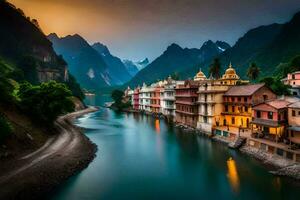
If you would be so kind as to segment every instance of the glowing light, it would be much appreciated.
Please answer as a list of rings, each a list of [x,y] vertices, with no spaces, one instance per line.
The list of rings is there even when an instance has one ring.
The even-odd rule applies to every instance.
[[[160,123],[159,119],[156,119],[155,122],[155,129],[157,133],[160,133]]]
[[[233,191],[236,193],[240,192],[239,191],[240,181],[239,183],[239,178],[236,165],[236,162],[230,157],[227,161],[228,174],[227,175],[228,179]]]

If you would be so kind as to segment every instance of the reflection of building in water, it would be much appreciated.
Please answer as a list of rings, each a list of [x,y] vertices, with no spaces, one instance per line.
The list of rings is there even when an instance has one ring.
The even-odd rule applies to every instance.
[[[160,123],[159,119],[156,119],[155,122],[155,129],[157,133],[160,133]]]
[[[239,187],[240,183],[239,182],[239,178],[236,165],[235,161],[231,158],[230,157],[227,161],[228,174],[227,175],[228,179],[233,191],[236,193],[239,192]]]

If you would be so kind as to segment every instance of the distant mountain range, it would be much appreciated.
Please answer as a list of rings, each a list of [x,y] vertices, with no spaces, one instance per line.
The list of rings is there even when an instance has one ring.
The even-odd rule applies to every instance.
[[[250,30],[237,41],[235,45],[231,47],[225,42],[216,41],[215,43],[210,40],[204,43],[200,49],[195,49],[181,48],[179,45],[175,44],[170,45],[165,52],[151,63],[145,68],[136,74],[127,85],[134,86],[141,85],[143,82],[150,83],[164,78],[170,74],[177,72],[181,79],[191,78],[196,74],[200,67],[206,73],[207,77],[209,68],[214,58],[219,58],[222,65],[223,71],[229,64],[231,62],[240,76],[245,78],[249,65],[254,61],[261,69],[261,77],[272,75],[275,71],[277,66],[281,63],[285,63],[292,59],[295,55],[300,55],[300,12],[297,12],[290,21],[284,24],[274,24],[258,27]]]
[[[188,48],[183,48],[178,45],[174,43],[169,46],[164,52],[164,53],[147,66],[137,73],[135,77],[127,84],[133,86],[140,85],[144,82],[148,84],[158,80],[164,79],[171,74],[178,72],[178,73],[183,71],[189,67],[196,65],[205,61],[213,58],[230,48],[230,45],[225,42],[220,41],[214,42],[208,39],[199,49],[195,48],[190,49]]]
[[[259,27],[249,30],[244,36],[239,39],[233,47],[226,50],[218,56],[225,70],[230,61],[241,76],[245,78],[247,70],[250,64],[254,61],[261,69],[261,77],[272,75],[279,64],[287,62],[297,55],[300,55],[300,12],[297,12],[290,21],[284,24],[273,24]],[[209,59],[204,62],[199,63],[197,67],[193,66],[185,71],[181,71],[181,75],[186,78],[194,75],[200,65],[206,70],[206,72],[213,59]]]
[[[133,76],[135,76],[137,73],[139,71],[146,67],[150,62],[149,62],[148,58],[144,58],[146,59],[140,61],[134,62],[130,60],[123,60],[123,62],[125,66],[126,67],[128,72]]]
[[[110,86],[121,85],[127,82],[133,77],[134,73],[131,71],[127,70],[127,68],[121,60],[117,57],[111,54],[108,48],[104,45],[98,42],[90,46],[84,38],[77,34],[73,35],[69,35],[65,37],[58,37],[55,33],[51,33],[53,34],[48,35],[48,39],[52,42],[55,50],[58,54],[62,55],[69,65],[69,68],[71,72],[77,79],[84,88],[91,90],[97,90],[101,88]]]

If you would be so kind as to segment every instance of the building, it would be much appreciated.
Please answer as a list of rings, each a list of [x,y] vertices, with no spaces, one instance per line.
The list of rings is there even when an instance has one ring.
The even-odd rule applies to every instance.
[[[162,82],[158,82],[153,84],[150,86],[154,89],[151,90],[151,94],[150,101],[151,112],[157,114],[161,114],[161,99],[163,87],[163,83]]]
[[[175,100],[175,89],[177,84],[182,84],[185,82],[183,81],[176,81],[171,79],[171,77],[169,77],[165,82],[163,88],[163,93],[161,97],[161,102],[162,114],[166,116],[171,117],[171,119],[174,119],[176,114],[175,111],[176,107]]]
[[[252,84],[248,85],[244,85],[234,86],[230,87],[228,91],[223,95],[223,110],[220,122],[223,129],[221,129],[223,132],[222,136],[230,136],[233,140],[237,134],[244,133],[248,136],[251,134],[251,126],[250,126],[252,119],[252,108],[257,104],[264,102],[268,100],[276,99],[276,95],[267,87],[263,84]],[[217,133],[219,133],[220,129]]]
[[[198,97],[197,93],[199,85],[198,81],[187,80],[182,84],[178,84],[175,89],[175,95],[176,101],[175,99],[176,109],[176,115],[175,120],[177,123],[185,125],[196,128],[197,124],[198,112],[198,106],[197,101]]]
[[[264,138],[275,142],[282,141],[286,134],[285,133],[287,127],[288,119],[288,110],[287,106],[291,103],[290,102],[283,99],[275,99],[277,100],[272,100],[261,103],[254,106],[253,107],[253,113],[252,118],[253,116],[252,127],[252,136],[260,138]]]
[[[150,107],[150,96],[149,87],[144,83],[141,89],[140,88],[139,97],[139,110],[144,111],[150,111],[148,110]]]
[[[298,72],[289,73],[285,79],[282,79],[282,82],[286,85],[287,85],[291,86],[290,90],[291,94],[295,96],[299,96],[300,98],[300,71],[296,71]]]
[[[138,87],[134,89],[133,96],[133,109],[135,110],[139,110],[139,94],[140,88]]]
[[[235,85],[239,81],[244,83],[248,83],[248,81],[241,81],[239,77],[234,69],[231,64],[230,64],[224,75],[219,79],[215,79],[211,77],[207,79],[203,72],[200,70],[197,74],[194,79],[200,81],[198,93],[199,115],[197,127],[200,131],[207,133],[212,133],[212,127],[223,125],[221,119],[221,114],[223,110],[223,95],[231,86]]]
[[[290,142],[290,144],[295,146],[295,148],[300,148],[300,102],[296,102],[294,103],[293,103],[288,106],[288,125],[289,123],[288,132],[288,138]]]

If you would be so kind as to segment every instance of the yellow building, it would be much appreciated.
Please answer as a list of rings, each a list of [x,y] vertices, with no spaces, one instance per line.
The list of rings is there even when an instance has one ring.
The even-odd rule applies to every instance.
[[[221,120],[222,116],[221,114],[223,110],[223,95],[231,86],[236,85],[238,81],[241,81],[239,76],[236,73],[231,64],[230,64],[228,68],[220,79],[215,79],[211,77],[207,79],[203,72],[200,70],[194,78],[194,80],[200,81],[200,84],[198,92],[199,116],[197,126],[197,128],[203,132],[212,133],[213,127],[223,125],[223,121]],[[247,82],[246,80],[242,82]]]

